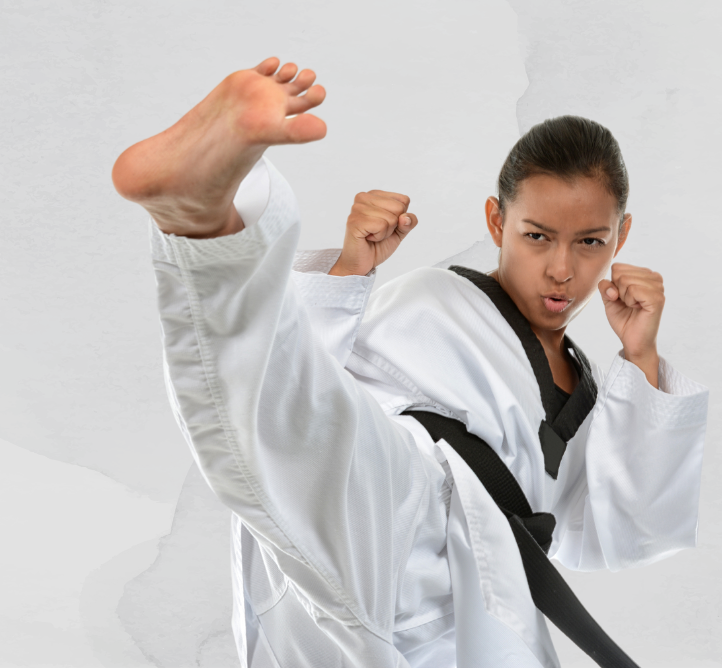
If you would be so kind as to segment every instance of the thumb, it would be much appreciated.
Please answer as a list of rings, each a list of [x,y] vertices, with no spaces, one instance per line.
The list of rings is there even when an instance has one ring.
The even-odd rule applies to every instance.
[[[416,215],[411,213],[404,213],[399,216],[398,223],[395,231],[400,237],[404,238],[418,223],[418,219]]]
[[[598,286],[604,305],[612,301],[616,301],[619,295],[618,290],[612,281],[605,279],[599,282]]]

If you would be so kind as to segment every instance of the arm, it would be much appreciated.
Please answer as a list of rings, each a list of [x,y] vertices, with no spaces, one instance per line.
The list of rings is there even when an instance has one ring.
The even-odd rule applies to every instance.
[[[375,278],[375,267],[389,257],[418,222],[416,215],[407,212],[410,199],[403,194],[377,190],[357,194],[348,219],[343,249],[298,252],[294,261],[292,277],[307,310],[314,329],[328,351],[344,366],[351,352]]]
[[[628,567],[650,564],[696,544],[702,457],[708,405],[709,389],[677,372],[661,355],[658,368],[659,390],[650,383],[646,372],[623,357],[620,350],[603,382],[599,379],[599,393],[585,442],[576,442],[578,452],[569,452],[567,487],[553,511],[559,522],[550,554],[570,569],[586,571],[608,568],[614,571]]]
[[[309,316],[315,334],[322,342],[326,350],[331,353],[341,366],[345,366],[352,349],[375,279],[376,272],[374,268],[366,275],[335,276],[328,273],[331,267],[337,260],[341,252],[338,248],[318,251],[299,251],[296,255],[291,274],[293,282]]]

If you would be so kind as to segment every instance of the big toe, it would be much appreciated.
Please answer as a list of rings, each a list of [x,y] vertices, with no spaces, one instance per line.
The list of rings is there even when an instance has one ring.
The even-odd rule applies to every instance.
[[[256,71],[265,76],[269,76],[273,74],[278,68],[280,64],[280,59],[276,57],[269,57],[261,62],[261,63],[254,68]]]
[[[311,114],[304,114],[285,120],[286,127],[286,131],[289,141],[293,143],[306,143],[316,141],[325,137],[327,132],[327,127],[325,122],[319,118]]]

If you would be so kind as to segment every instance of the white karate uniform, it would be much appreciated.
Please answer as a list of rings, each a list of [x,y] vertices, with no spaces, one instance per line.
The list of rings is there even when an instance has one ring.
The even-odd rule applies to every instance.
[[[251,668],[356,666],[433,668],[559,666],[543,616],[532,602],[518,550],[508,522],[469,467],[444,440],[435,443],[416,419],[397,414],[411,406],[457,417],[495,449],[521,485],[533,510],[552,512],[558,520],[549,554],[573,569],[621,568],[650,563],[696,543],[697,514],[708,389],[677,372],[661,357],[659,391],[651,386],[639,368],[616,355],[606,376],[592,365],[599,395],[568,444],[555,481],[546,471],[537,430],[545,415],[533,370],[518,336],[485,293],[463,277],[443,269],[422,268],[385,285],[369,299],[373,278],[324,276],[339,251],[297,254],[299,214],[291,188],[265,156],[241,185],[236,202],[247,227],[235,235],[200,240],[164,234],[150,222],[152,258],[157,280],[166,385],[176,420],[207,483],[232,512],[233,627],[242,664]]]

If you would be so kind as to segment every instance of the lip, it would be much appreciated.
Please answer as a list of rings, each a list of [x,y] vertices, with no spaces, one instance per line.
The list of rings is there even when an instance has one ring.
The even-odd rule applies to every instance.
[[[546,295],[542,295],[542,300],[547,310],[552,313],[558,314],[566,311],[573,299],[567,297],[559,293],[550,293]],[[555,299],[559,301],[554,301]]]

